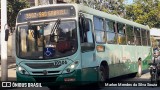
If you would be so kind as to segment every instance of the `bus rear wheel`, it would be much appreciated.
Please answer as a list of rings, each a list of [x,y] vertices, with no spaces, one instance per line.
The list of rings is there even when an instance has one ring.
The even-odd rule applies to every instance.
[[[108,80],[109,78],[108,67],[103,65],[102,64],[99,68],[99,80],[97,86],[99,88],[104,87],[104,82]]]
[[[107,66],[105,66],[101,65],[100,68],[100,81],[103,82],[104,82],[108,79],[109,75],[107,70]]]

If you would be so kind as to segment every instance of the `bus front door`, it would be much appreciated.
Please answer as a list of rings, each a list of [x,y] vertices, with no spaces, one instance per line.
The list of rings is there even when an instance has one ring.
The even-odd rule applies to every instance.
[[[81,43],[81,47],[82,57],[81,55],[82,61],[82,80],[85,81],[94,82],[98,80],[98,74],[97,70],[98,72],[97,63],[95,49],[95,45],[93,35],[93,31],[92,20],[93,16],[88,14],[83,14],[85,18],[85,28],[84,27],[83,30],[83,34],[80,35],[85,35],[81,37],[83,37],[83,39]],[[84,30],[85,29],[86,29],[88,30]]]

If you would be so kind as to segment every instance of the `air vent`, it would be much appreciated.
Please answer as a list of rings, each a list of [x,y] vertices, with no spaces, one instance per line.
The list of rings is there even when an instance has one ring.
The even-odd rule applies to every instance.
[[[53,68],[57,68],[61,66],[59,65],[55,65],[52,63],[43,63],[39,64],[33,63],[26,63],[27,66],[34,69],[42,69]]]
[[[36,71],[32,72],[34,75],[43,75],[45,73],[42,71]],[[46,73],[50,74],[59,73],[61,71],[49,71]]]

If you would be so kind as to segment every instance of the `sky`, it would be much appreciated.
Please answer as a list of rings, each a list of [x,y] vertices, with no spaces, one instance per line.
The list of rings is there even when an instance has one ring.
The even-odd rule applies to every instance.
[[[133,3],[133,0],[126,0],[126,3],[129,4]]]

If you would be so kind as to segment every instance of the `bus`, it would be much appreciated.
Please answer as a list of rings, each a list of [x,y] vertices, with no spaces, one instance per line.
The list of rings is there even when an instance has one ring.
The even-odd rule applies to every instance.
[[[16,69],[17,81],[22,82],[37,82],[46,85],[50,88],[54,87],[52,86],[58,87],[66,83],[70,83],[74,85],[79,85],[94,82],[104,81],[119,76],[138,72],[140,76],[142,71],[148,69],[152,56],[152,50],[150,40],[150,32],[148,26],[139,24],[129,20],[124,19],[115,15],[113,15],[100,11],[94,9],[83,5],[75,4],[55,4],[51,5],[38,6],[29,8],[21,10],[18,14],[16,22]]]

